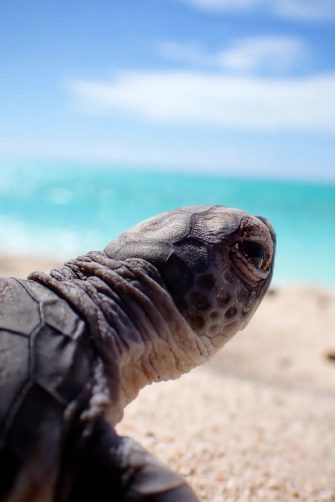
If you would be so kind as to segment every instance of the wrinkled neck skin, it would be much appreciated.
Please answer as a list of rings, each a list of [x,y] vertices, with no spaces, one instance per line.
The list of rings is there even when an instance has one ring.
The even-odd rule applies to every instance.
[[[213,347],[206,338],[197,336],[176,307],[172,298],[164,286],[156,269],[145,260],[130,259],[123,262],[110,259],[102,252],[94,252],[67,263],[64,267],[52,270],[49,274],[35,272],[28,278],[40,282],[67,300],[87,322],[97,352],[102,361],[109,388],[111,418],[116,424],[122,417],[124,407],[135,398],[141,388],[149,383],[176,378],[208,359],[213,351]]]

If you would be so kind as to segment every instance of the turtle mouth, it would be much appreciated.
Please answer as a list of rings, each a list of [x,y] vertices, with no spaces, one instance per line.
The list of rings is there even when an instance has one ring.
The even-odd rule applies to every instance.
[[[231,258],[238,271],[242,274],[243,278],[252,283],[257,283],[266,279],[270,273],[273,253],[273,245],[270,232],[266,230],[265,232],[258,228],[258,231],[252,233],[244,230],[242,234],[231,247]]]

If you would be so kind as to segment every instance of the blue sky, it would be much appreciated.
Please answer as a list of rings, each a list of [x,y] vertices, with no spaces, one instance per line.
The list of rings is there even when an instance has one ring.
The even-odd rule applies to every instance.
[[[335,179],[335,0],[153,0],[39,1],[0,0],[0,159],[52,159],[100,162],[113,166],[150,167],[223,172],[229,174],[321,179]]]

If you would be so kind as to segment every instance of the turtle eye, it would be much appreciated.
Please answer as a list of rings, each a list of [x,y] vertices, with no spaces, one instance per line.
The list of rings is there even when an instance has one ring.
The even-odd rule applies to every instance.
[[[256,242],[248,241],[243,242],[239,243],[239,251],[244,254],[244,255],[257,269],[261,268],[264,262],[265,256],[264,250],[262,246]]]

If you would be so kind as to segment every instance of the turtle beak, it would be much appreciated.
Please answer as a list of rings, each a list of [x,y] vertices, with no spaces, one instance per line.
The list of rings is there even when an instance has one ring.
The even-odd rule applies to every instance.
[[[269,220],[261,216],[256,216],[256,218],[257,218],[265,224],[269,230],[271,235],[272,240],[274,245],[276,245],[276,235],[274,230]]]

